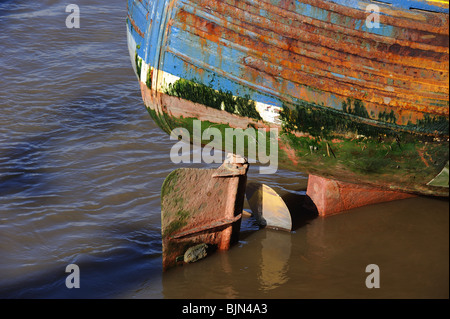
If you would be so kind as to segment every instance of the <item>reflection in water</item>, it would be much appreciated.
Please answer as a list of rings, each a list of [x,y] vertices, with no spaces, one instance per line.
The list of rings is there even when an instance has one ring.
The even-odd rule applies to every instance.
[[[247,218],[243,220],[240,242],[229,251],[217,253],[197,263],[185,266],[163,275],[163,290],[165,298],[262,298],[292,299],[309,298],[448,298],[449,245],[448,240],[448,201],[423,198],[412,198],[405,200],[380,204],[352,210],[341,215],[310,219],[290,233],[252,227],[253,219]],[[377,264],[380,268],[381,289],[368,289],[364,283],[368,274],[364,271],[369,264]]]
[[[265,233],[265,237],[261,242],[262,247],[261,252],[260,277],[260,283],[263,290],[271,290],[287,282],[289,278],[287,273],[289,265],[289,260],[291,253],[291,234],[287,233],[268,230]]]
[[[311,226],[306,228],[306,245],[308,249],[306,256],[308,260],[311,277],[307,285],[311,287],[311,296],[322,298],[338,298],[343,294],[351,298],[440,298],[448,296],[449,242],[442,239],[448,237],[449,215],[444,210],[449,202],[428,198],[412,198],[393,202],[382,203],[352,210],[346,213],[325,218],[317,218]],[[365,271],[368,264],[375,264],[380,267],[381,289],[366,289],[365,280],[368,275]],[[437,272],[445,278],[445,282],[438,279]],[[322,291],[316,290],[315,287],[323,287]]]
[[[240,242],[228,251],[218,251],[205,259],[198,262],[173,269],[163,273],[163,290],[165,298],[185,298],[187,293],[192,298],[254,298],[255,295],[268,293],[272,290],[281,287],[290,280],[288,272],[292,246],[291,242],[293,233],[268,229],[261,229],[255,228],[256,222],[254,218],[243,218]]]

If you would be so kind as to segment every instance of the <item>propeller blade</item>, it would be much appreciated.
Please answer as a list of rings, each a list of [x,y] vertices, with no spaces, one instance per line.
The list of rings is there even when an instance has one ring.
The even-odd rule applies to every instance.
[[[290,212],[284,201],[275,190],[264,184],[256,183],[248,183],[246,190],[246,197],[257,223],[262,227],[291,231],[292,229],[292,220]]]

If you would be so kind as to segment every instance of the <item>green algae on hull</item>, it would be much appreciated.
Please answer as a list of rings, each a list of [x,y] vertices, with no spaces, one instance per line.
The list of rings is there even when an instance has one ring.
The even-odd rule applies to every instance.
[[[179,174],[183,172],[179,169],[178,169],[171,172],[165,179],[161,188],[161,202],[162,209],[164,209],[168,204],[172,211],[176,211],[176,216],[172,216],[167,214],[162,210],[161,215],[163,225],[167,225],[162,231],[164,237],[168,236],[183,227],[187,224],[187,219],[191,214],[183,209],[183,200],[182,196],[176,196],[180,190],[176,188],[177,182],[179,178]],[[170,198],[171,202],[169,203],[167,202],[167,198]]]
[[[220,110],[224,110],[230,113],[259,120],[262,118],[256,110],[256,106],[254,101],[250,100],[249,96],[241,97],[237,96],[233,96],[231,92],[224,92],[220,90],[218,91],[210,87],[198,82],[184,79],[180,79],[175,82],[170,84],[166,90],[166,94],[187,100]]]
[[[440,173],[449,157],[448,144],[448,122],[442,117],[425,117],[416,125],[397,125],[395,114],[386,112],[378,114],[378,120],[372,118],[375,114],[369,115],[363,103],[356,99],[347,99],[342,105],[342,111],[327,107],[300,101],[294,104],[285,102],[280,113],[278,160],[279,168],[294,170],[350,182],[360,183],[411,192],[448,196],[448,189],[439,189],[428,183]],[[237,98],[228,93],[217,91],[205,85],[183,79],[179,79],[166,89],[166,95],[184,100],[188,103],[197,103],[214,109],[241,116],[250,123],[257,123],[255,115],[243,116],[237,113],[239,106],[247,110],[257,113],[254,102],[246,98]],[[170,134],[175,127],[186,128],[193,144],[194,121],[198,118],[190,117],[173,117],[167,105],[161,105],[162,113],[148,108],[149,112],[158,125]],[[210,139],[203,139],[205,130],[211,127],[218,128],[223,138],[227,128],[235,129],[227,124],[205,121],[201,122],[201,146],[212,145]],[[214,148],[228,152],[236,152],[234,145],[227,145],[224,138],[220,143],[215,143]],[[244,156],[248,156],[248,139],[246,140]],[[264,125],[264,121],[258,121],[258,125]],[[270,146],[266,143],[266,155]],[[267,135],[266,142],[270,140],[270,135]],[[230,114],[230,124],[234,120]]]
[[[334,134],[347,134],[352,133],[356,135],[363,135],[367,137],[375,137],[384,136],[409,138],[411,136],[416,139],[431,141],[435,136],[448,137],[449,129],[448,120],[443,117],[435,117],[425,116],[424,120],[419,120],[417,125],[410,124],[403,126],[395,124],[396,119],[392,112],[379,114],[383,120],[382,122],[370,119],[363,105],[357,101],[350,101],[342,104],[342,111],[307,103],[300,102],[294,105],[286,103],[283,104],[283,108],[280,114],[280,118],[283,124],[283,129],[289,132],[301,132],[309,134],[313,136],[330,136]],[[429,133],[427,134],[418,134],[420,133]]]
[[[289,130],[289,126],[284,126],[279,136],[278,160],[279,168],[326,176],[348,182],[360,182],[372,185],[378,185],[393,189],[404,191],[429,194],[438,193],[442,196],[447,196],[445,188],[441,190],[425,185],[439,174],[445,164],[441,160],[449,156],[447,139],[436,141],[429,137],[419,140],[417,135],[404,132],[371,129],[363,131],[366,135],[348,132],[349,122],[338,123],[330,119],[329,121],[342,129],[342,134],[316,126],[315,134],[298,133],[299,129]],[[158,114],[154,111],[149,111],[156,120],[162,122],[161,115],[168,127],[174,128],[179,127],[187,128],[192,137],[195,118],[175,117]],[[216,127],[225,137],[225,130],[232,127],[226,124],[219,124],[201,120],[201,127],[202,137],[204,131],[210,127]],[[229,151],[233,148],[221,141],[222,147],[215,145],[219,149]],[[209,144],[212,140],[202,139],[201,146]],[[248,143],[246,143],[244,156],[247,156]],[[270,140],[269,136],[266,141]]]
[[[140,80],[141,76],[142,60],[139,56],[136,50],[135,54],[135,58],[136,72],[137,75],[139,80]]]

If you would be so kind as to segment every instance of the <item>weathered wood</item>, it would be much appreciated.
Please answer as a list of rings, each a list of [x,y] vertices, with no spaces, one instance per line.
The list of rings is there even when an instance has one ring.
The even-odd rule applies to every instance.
[[[373,1],[315,0],[174,0],[136,1],[128,0],[128,36],[130,53],[140,80],[142,96],[153,118],[168,133],[177,126],[187,127],[196,119],[243,129],[247,127],[279,129],[279,167],[384,189],[448,197],[448,188],[431,183],[445,167],[449,156],[449,28],[448,1],[421,1],[386,0],[389,4],[376,3],[380,10],[379,27],[372,28],[365,24],[370,12],[366,10]],[[240,112],[236,106],[238,98],[242,102]],[[219,106],[212,102],[223,99]]]

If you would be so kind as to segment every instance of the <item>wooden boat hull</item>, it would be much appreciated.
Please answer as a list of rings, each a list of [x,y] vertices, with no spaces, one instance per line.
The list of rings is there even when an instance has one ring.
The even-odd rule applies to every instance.
[[[388,1],[391,5],[377,3],[379,23],[375,28],[368,23],[372,11],[367,10],[372,1],[274,0],[142,0],[138,1],[128,0],[127,34],[129,51],[139,82],[144,102],[155,121],[169,134],[174,128],[183,127],[192,130],[194,120],[201,120],[205,128],[213,124],[222,130],[229,128],[278,128],[278,164],[280,168],[304,172],[348,182],[425,195],[448,196],[449,120],[449,60],[448,1]]]

